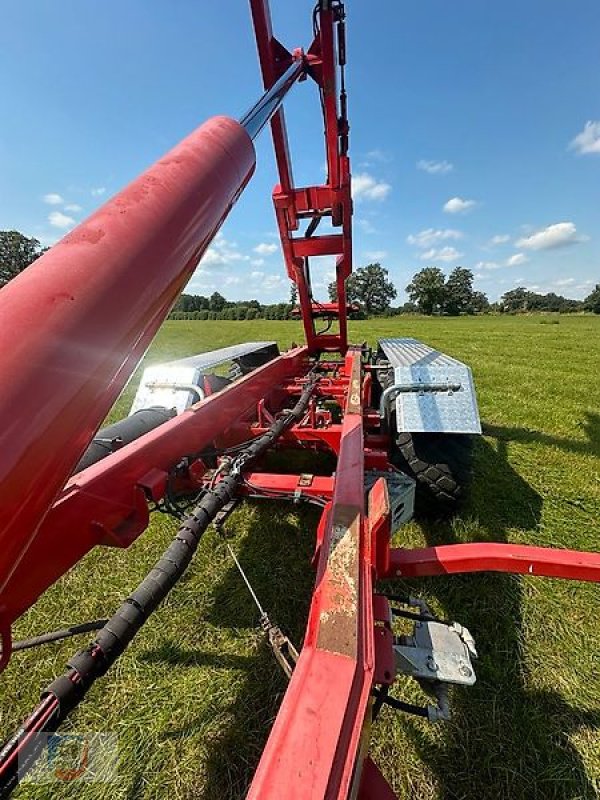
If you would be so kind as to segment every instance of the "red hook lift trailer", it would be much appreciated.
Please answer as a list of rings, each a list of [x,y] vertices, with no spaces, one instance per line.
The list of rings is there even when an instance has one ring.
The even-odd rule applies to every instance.
[[[345,12],[342,0],[319,0],[313,12],[314,38],[307,50],[288,50],[274,37],[267,0],[249,0],[265,93],[239,121],[224,116],[209,119],[0,291],[0,607],[1,669],[13,654],[12,624],[54,583],[95,546],[127,548],[148,527],[150,508],[175,510],[181,521],[175,538],[149,574],[110,619],[98,623],[94,640],[70,659],[67,671],[45,688],[38,706],[0,750],[0,797],[8,797],[40,753],[43,733],[55,731],[120,655],[187,568],[205,529],[222,521],[247,496],[312,502],[323,508],[316,534],[316,577],[305,636],[299,653],[264,612],[260,619],[289,684],[249,790],[248,798],[392,800],[394,794],[367,752],[372,724],[382,704],[435,721],[449,717],[448,687],[474,683],[475,642],[466,627],[437,619],[420,598],[391,596],[376,590],[378,580],[491,571],[600,582],[600,554],[507,544],[456,544],[414,549],[390,546],[392,534],[412,516],[416,486],[428,502],[452,506],[463,488],[473,437],[481,432],[474,387],[469,367],[413,339],[385,339],[373,350],[348,343],[346,281],[352,270],[352,201],[345,83]],[[287,273],[297,290],[306,343],[280,354],[272,342],[249,343],[146,369],[130,416],[108,428],[99,428],[255,170],[254,140],[269,123],[280,177],[272,196]],[[289,91],[302,80],[317,83],[323,113],[327,172],[325,183],[299,187],[294,184],[282,102]],[[306,447],[334,453],[338,464],[330,476],[265,472],[262,456],[274,448]],[[309,260],[334,255],[338,302],[322,304],[313,298]],[[425,706],[407,704],[389,693],[398,675],[413,676],[431,699]],[[394,636],[393,614],[414,621],[413,636]],[[211,371],[227,361],[235,366],[227,379]],[[318,234],[322,219],[336,232]]]

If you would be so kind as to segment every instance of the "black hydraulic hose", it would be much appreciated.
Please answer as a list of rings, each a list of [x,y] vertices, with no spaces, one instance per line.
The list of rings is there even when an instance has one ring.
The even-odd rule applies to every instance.
[[[427,622],[436,622],[447,625],[451,625],[451,623],[434,616],[431,614],[423,614],[407,611],[403,609],[399,609],[391,606],[390,610],[392,615],[416,621]]]
[[[53,732],[82,700],[95,681],[106,673],[130,643],[150,615],[164,599],[184,573],[192,558],[204,533],[218,512],[234,498],[243,480],[243,471],[267,451],[284,431],[303,418],[318,378],[312,371],[294,409],[284,414],[263,434],[250,443],[233,461],[230,472],[213,488],[207,491],[193,511],[181,525],[175,537],[155,566],[99,632],[95,640],[85,649],[78,652],[68,663],[68,671],[50,684],[42,694],[41,703],[15,734],[0,750],[0,798],[8,797],[38,756],[40,738],[31,735],[43,731]]]
[[[418,706],[398,699],[389,695],[389,687],[385,685],[372,690],[372,694],[375,698],[372,711],[372,718],[373,722],[376,720],[383,705],[387,705],[397,710],[414,715],[429,718],[428,708],[424,706]]]
[[[93,620],[93,621],[76,624],[67,628],[45,633],[31,638],[12,643],[12,652],[22,651],[34,648],[41,645],[58,641],[85,633],[87,633],[101,629],[109,621],[106,619]]]
[[[398,699],[389,695],[387,695],[384,700],[383,703],[395,709],[411,714],[423,717],[428,719],[428,711],[427,707],[414,705]]]

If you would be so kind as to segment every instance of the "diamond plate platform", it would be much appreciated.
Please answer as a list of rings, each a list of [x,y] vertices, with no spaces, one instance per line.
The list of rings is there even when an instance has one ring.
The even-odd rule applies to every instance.
[[[199,354],[181,359],[149,367],[145,369],[129,415],[141,410],[157,406],[176,409],[179,414],[191,405],[204,397],[202,389],[202,375],[222,364],[242,358],[251,354],[267,351],[276,346],[276,342],[249,342]]]
[[[394,400],[398,431],[406,432],[482,433],[474,385],[470,368],[461,362],[413,338],[381,339],[378,346],[394,370],[394,383],[383,392],[380,412],[384,416],[390,413]]]

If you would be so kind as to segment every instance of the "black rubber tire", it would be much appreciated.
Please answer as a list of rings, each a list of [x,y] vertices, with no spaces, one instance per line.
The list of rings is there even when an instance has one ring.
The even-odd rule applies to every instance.
[[[464,498],[472,476],[473,448],[473,437],[467,434],[417,433],[396,433],[397,454],[401,457],[398,466],[416,479],[421,495],[425,494],[429,500],[434,499],[437,506],[449,510],[457,507]]]

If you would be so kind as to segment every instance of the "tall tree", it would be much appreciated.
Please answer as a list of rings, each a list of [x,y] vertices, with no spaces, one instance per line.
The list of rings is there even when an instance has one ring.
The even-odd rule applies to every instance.
[[[421,270],[413,276],[411,283],[406,288],[410,300],[417,304],[418,308],[424,314],[430,315],[433,313],[442,309],[446,299],[446,288],[445,277],[441,269],[434,267],[428,267]]]
[[[391,302],[397,295],[396,289],[388,278],[388,271],[378,263],[372,263],[354,271],[346,281],[347,301],[360,303],[367,315],[380,313],[389,308]],[[332,302],[337,301],[337,289],[335,280],[328,285],[328,292]]]
[[[27,237],[15,230],[0,231],[0,287],[4,286],[9,281],[26,268],[49,248],[41,248],[40,243],[37,239]]]
[[[222,311],[225,306],[226,302],[226,298],[219,293],[215,291],[211,296],[209,301],[210,305],[210,311],[217,312]]]
[[[445,293],[444,310],[449,314],[454,315],[458,315],[462,313],[472,313],[473,289],[473,274],[470,270],[460,267],[456,267],[450,274],[446,282]]]
[[[480,291],[474,291],[472,297],[471,305],[471,309],[473,313],[488,311],[490,308],[490,304],[486,294]]]
[[[531,298],[531,293],[524,287],[518,287],[503,294],[501,298],[501,304],[504,311],[522,311],[527,310],[529,302]]]
[[[596,314],[600,314],[600,284],[596,284],[595,288],[589,296],[585,298],[584,303],[585,310],[589,310]]]
[[[290,285],[290,300],[289,302],[291,306],[296,306],[298,302],[298,291],[297,284],[293,281]]]

